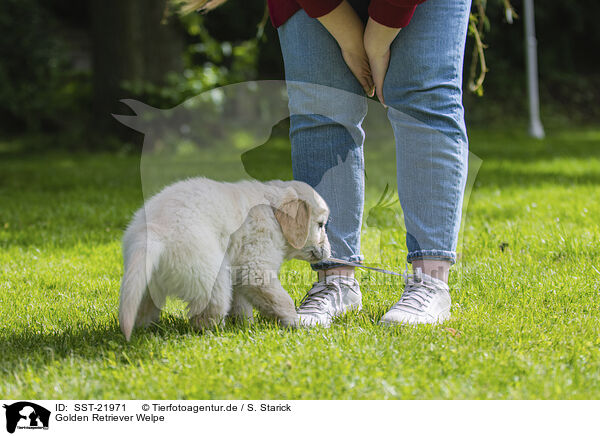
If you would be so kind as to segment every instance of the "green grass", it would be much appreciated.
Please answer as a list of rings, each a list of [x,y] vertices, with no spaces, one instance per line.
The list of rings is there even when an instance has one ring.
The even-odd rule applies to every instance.
[[[132,214],[142,203],[138,158],[124,155],[20,154],[14,144],[0,145],[0,398],[211,398],[359,399],[506,398],[600,398],[600,129],[551,130],[546,141],[536,141],[511,131],[471,131],[471,151],[484,160],[466,210],[461,258],[451,277],[453,303],[451,320],[443,326],[412,328],[381,328],[376,321],[399,297],[402,283],[390,277],[359,271],[364,297],[364,311],[341,318],[329,329],[287,331],[261,319],[253,326],[228,325],[218,331],[200,334],[191,330],[175,304],[156,327],[136,331],[130,343],[124,341],[117,324],[118,289],[122,271],[120,236]],[[379,244],[382,263],[403,269],[406,252],[402,231],[387,228]],[[313,279],[306,264],[294,261],[285,264],[281,279],[297,303]],[[364,237],[365,248],[371,251],[376,235],[367,228]]]

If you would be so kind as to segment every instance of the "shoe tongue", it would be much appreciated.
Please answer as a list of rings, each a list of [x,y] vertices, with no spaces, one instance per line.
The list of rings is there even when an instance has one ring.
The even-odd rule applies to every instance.
[[[422,269],[420,268],[416,268],[413,275],[413,280],[416,282],[421,282],[423,279],[424,274],[422,273]]]
[[[330,275],[325,277],[325,280],[321,283],[329,284],[334,283],[339,285],[341,284],[349,286],[352,286],[354,279],[350,277],[346,276],[338,275]]]
[[[321,281],[320,281],[313,284],[312,288],[308,290],[307,294],[310,295],[317,294],[329,288],[331,288],[332,287],[328,285],[336,285],[338,284],[334,281],[330,281],[326,279]]]
[[[338,280],[342,279],[342,277],[337,275],[326,275],[325,278],[324,282],[327,283],[337,282]]]
[[[330,285],[334,285],[338,289],[341,284],[349,286],[353,285],[353,279],[346,276],[334,275],[328,275],[322,280],[314,283],[312,288],[307,292],[311,295],[322,291]]]
[[[343,274],[345,275],[331,274],[333,275],[327,275],[326,278],[328,280],[337,280],[348,281],[352,281],[354,280],[354,276],[352,274],[351,276],[347,275]]]
[[[435,278],[423,273],[420,268],[416,268],[415,273],[409,276],[410,281],[413,283],[425,283],[433,286],[437,288],[447,288],[447,284],[443,281],[439,279]]]

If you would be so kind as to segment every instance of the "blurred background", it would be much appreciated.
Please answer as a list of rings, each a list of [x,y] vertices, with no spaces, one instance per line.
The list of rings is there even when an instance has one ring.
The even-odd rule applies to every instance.
[[[263,1],[230,1],[206,15],[196,13],[181,17],[166,0],[2,0],[0,10],[0,132],[4,139],[12,139],[2,147],[53,148],[92,150],[140,150],[144,137],[113,120],[111,113],[132,113],[119,100],[125,98],[136,99],[158,108],[170,108],[204,91],[221,86],[250,80],[283,79],[283,65],[276,31],[269,22]],[[575,3],[556,0],[537,1],[535,14],[538,43],[541,114],[544,125],[577,125],[597,123],[600,113],[600,65],[600,26],[595,22],[600,14],[600,3],[590,0]],[[481,27],[488,71],[482,88],[473,93],[465,86],[465,107],[469,126],[508,126],[527,130],[527,108],[522,1],[513,0],[511,4],[516,14],[511,25],[506,18],[506,0],[474,2],[473,13],[477,17],[477,5],[486,5],[486,18]],[[465,59],[465,84],[469,81],[474,38],[470,34]]]

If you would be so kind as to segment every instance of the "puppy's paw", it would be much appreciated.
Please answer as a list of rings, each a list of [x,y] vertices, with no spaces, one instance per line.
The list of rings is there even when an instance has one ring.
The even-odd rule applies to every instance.
[[[203,314],[190,317],[190,322],[192,327],[197,330],[202,332],[206,330],[215,329],[224,326],[224,317],[209,317]]]
[[[279,320],[280,323],[283,327],[290,328],[294,329],[300,327],[300,319],[298,315],[296,314],[291,315],[291,314],[285,317],[280,317]]]
[[[227,320],[232,323],[238,325],[249,325],[254,323],[254,316],[252,315],[249,316],[240,314],[230,314],[227,316]]]

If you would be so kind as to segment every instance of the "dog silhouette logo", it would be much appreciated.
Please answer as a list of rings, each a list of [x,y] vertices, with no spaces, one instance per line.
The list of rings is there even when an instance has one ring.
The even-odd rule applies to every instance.
[[[17,402],[10,405],[2,405],[6,410],[6,428],[9,433],[14,433],[17,428],[22,429],[48,429],[50,416],[51,412],[45,408],[34,403],[22,401],[23,402]]]

